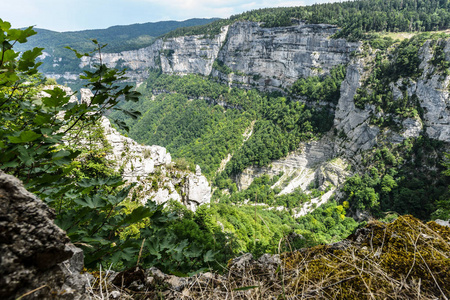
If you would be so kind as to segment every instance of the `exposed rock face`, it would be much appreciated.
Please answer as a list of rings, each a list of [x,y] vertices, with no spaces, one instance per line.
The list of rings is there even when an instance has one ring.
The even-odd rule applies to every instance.
[[[17,178],[0,172],[0,299],[15,299],[35,289],[29,297],[35,299],[46,299],[54,297],[62,299],[82,299],[86,282],[79,273],[83,265],[83,256],[82,251],[71,244],[64,231],[57,227],[53,222],[54,215],[51,209],[34,195],[25,190],[21,182]]]
[[[430,138],[450,142],[450,101],[448,88],[450,81],[450,77],[436,71],[436,67],[431,64],[430,59],[434,56],[428,40],[419,51],[419,56],[421,60],[420,68],[424,71],[418,79],[402,78],[386,87],[392,91],[394,99],[398,100],[404,96],[401,90],[406,90],[409,96],[416,96],[419,104],[424,112],[423,117],[400,119],[396,120],[401,128],[399,132],[382,132],[379,127],[370,124],[370,117],[375,116],[380,116],[373,105],[367,105],[363,110],[355,107],[354,99],[357,89],[361,87],[361,83],[371,70],[365,68],[371,58],[353,58],[347,69],[347,75],[341,86],[341,96],[336,108],[334,124],[337,130],[345,136],[336,146],[336,152],[345,152],[347,157],[354,161],[358,161],[359,152],[367,150],[376,145],[380,139],[387,137],[391,143],[401,143],[405,138],[418,137],[424,129]],[[450,40],[442,41],[445,45],[444,51],[447,57],[450,58]]]
[[[266,174],[272,177],[281,173],[284,173],[272,187],[281,189],[280,195],[292,193],[299,188],[307,193],[311,186],[327,193],[319,197],[314,199],[300,207],[294,209],[294,216],[299,217],[307,214],[328,201],[338,187],[340,187],[351,174],[348,170],[348,163],[346,159],[337,156],[337,154],[334,150],[333,141],[330,137],[325,137],[319,140],[306,143],[302,143],[297,151],[290,154],[285,158],[273,161],[269,167],[257,167],[253,166],[245,169],[237,178],[238,188],[242,190],[248,188],[254,179]]]
[[[148,76],[148,69],[158,67],[157,60],[162,46],[162,40],[157,40],[151,46],[136,50],[129,51],[125,51],[118,53],[102,53],[102,62],[112,68],[121,67],[125,67],[129,69],[127,75],[132,81],[141,82]],[[79,67],[82,68],[98,63],[99,56],[95,55],[93,59],[86,57],[82,57]],[[66,73],[64,78],[70,79]]]
[[[170,155],[163,146],[149,146],[139,144],[133,140],[122,135],[111,126],[110,122],[107,118],[103,117],[101,123],[104,130],[106,140],[112,147],[112,153],[106,157],[116,162],[116,169],[123,169],[122,175],[125,180],[138,183],[139,196],[141,203],[145,204],[150,199],[159,204],[165,203],[171,199],[180,202],[193,211],[201,204],[209,203],[211,198],[211,188],[205,176],[201,174],[201,169],[197,166],[195,174],[188,171],[180,171],[173,168]],[[155,173],[159,173],[156,177]]]
[[[298,151],[290,154],[285,158],[273,161],[269,167],[250,167],[244,170],[238,178],[238,189],[245,189],[251,184],[254,178],[266,174],[273,176],[277,175],[283,172],[283,174],[274,186],[282,189],[280,194],[287,194],[292,192],[297,188],[304,190],[312,183],[316,183],[324,189],[329,184],[336,186],[342,183],[348,174],[345,170],[347,164],[341,160],[337,160],[331,161],[336,155],[333,148],[333,142],[328,138],[324,138],[320,140],[301,144]]]
[[[205,38],[203,35],[199,36],[188,36],[172,38],[164,42],[161,51],[162,55],[160,55],[162,71],[166,73],[185,75],[188,74],[199,74],[207,76],[211,73],[212,66],[227,35],[228,25],[222,28],[221,33],[213,38]]]
[[[197,165],[195,174],[189,174],[185,176],[185,184],[182,190],[184,191],[186,203],[185,205],[194,212],[198,206],[205,203],[209,203],[211,198],[211,189],[205,176],[202,175],[200,167]]]
[[[361,80],[364,67],[363,61],[358,59],[348,66],[346,77],[342,84],[340,89],[341,95],[335,113],[335,117],[334,124],[336,129],[348,137],[344,145],[339,148],[338,144],[336,151],[345,151],[348,157],[352,157],[357,152],[367,150],[373,147],[377,142],[376,137],[380,131],[378,127],[369,124],[369,118],[375,108],[371,107],[367,107],[363,110],[356,107],[353,99],[356,94],[357,89],[361,86]]]
[[[217,58],[235,73],[227,75],[214,70],[212,74],[228,82],[237,82],[273,88],[288,87],[300,77],[306,77],[323,73],[328,73],[330,69],[337,65],[347,63],[349,59],[349,53],[357,49],[359,43],[350,43],[342,39],[329,39],[337,30],[336,26],[320,24],[302,24],[288,27],[264,28],[253,22],[237,22],[230,26],[227,40]]]
[[[145,178],[147,175],[154,172],[156,166],[167,165],[171,163],[171,157],[164,147],[152,145],[154,146],[141,145],[129,138],[122,135],[115,129],[111,126],[110,121],[106,118],[102,116],[101,123],[105,133],[105,137],[112,147],[112,155],[106,158],[117,161],[117,168],[123,167],[122,177],[130,182],[136,182],[139,176]]]
[[[408,88],[408,95],[416,94],[418,98],[421,106],[424,110],[423,122],[426,127],[426,131],[430,138],[445,141],[450,141],[450,100],[448,87],[450,83],[450,76],[444,76],[435,72],[435,68],[429,60],[432,58],[432,50],[430,47],[430,41],[427,41],[422,48],[420,57],[422,60],[420,67],[424,70],[422,76],[418,79],[416,84],[412,83]],[[448,60],[450,60],[450,39],[446,39],[444,51]]]
[[[336,26],[320,24],[310,25],[302,24],[294,26],[278,28],[261,28],[258,23],[250,22],[237,22],[230,26],[223,27],[218,35],[209,38],[203,35],[193,36],[185,36],[158,40],[151,46],[137,50],[125,51],[118,53],[102,53],[102,62],[109,67],[128,67],[127,75],[132,81],[143,82],[147,77],[149,68],[161,67],[163,73],[183,75],[190,74],[212,75],[231,84],[239,83],[245,86],[254,85],[262,88],[277,89],[281,87],[287,87],[300,77],[326,73],[335,65],[347,63],[349,59],[349,53],[357,49],[359,43],[350,43],[342,39],[329,39],[337,30]],[[99,58],[97,54],[93,59],[84,56],[79,66],[81,68],[98,63]],[[217,59],[233,72],[228,74],[213,69],[213,63]],[[79,75],[70,73],[58,74],[47,74],[47,76],[72,80]]]

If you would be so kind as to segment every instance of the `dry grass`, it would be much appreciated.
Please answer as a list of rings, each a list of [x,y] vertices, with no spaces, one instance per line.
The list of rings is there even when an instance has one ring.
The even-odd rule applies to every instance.
[[[420,33],[416,32],[387,32],[385,33],[380,33],[380,36],[383,37],[390,37],[394,40],[397,40],[402,41],[406,39],[409,39],[414,36]],[[443,33],[450,34],[450,29],[446,29],[446,30],[437,31],[421,32],[422,33]]]

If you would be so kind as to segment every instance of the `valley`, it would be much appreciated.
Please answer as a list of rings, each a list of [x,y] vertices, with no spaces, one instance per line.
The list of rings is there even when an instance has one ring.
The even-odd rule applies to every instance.
[[[446,1],[393,1],[363,0],[288,8],[259,9],[224,19],[195,19],[182,22],[140,24],[112,27],[106,30],[60,33],[40,31],[33,40],[31,29],[15,30],[0,19],[5,41],[0,76],[0,180],[0,199],[16,199],[18,193],[7,192],[14,176],[23,181],[24,187],[52,209],[55,223],[64,230],[72,243],[83,249],[85,265],[92,280],[107,266],[117,277],[103,286],[137,299],[145,287],[153,297],[201,299],[235,295],[240,299],[293,296],[348,299],[355,292],[355,299],[365,297],[375,299],[397,292],[398,299],[408,299],[423,283],[426,287],[419,299],[450,296],[446,281],[450,268],[445,252],[449,249],[448,237],[450,168],[450,4]],[[117,278],[125,269],[140,278],[119,288]],[[94,40],[91,53],[85,41],[95,33],[105,40]],[[79,47],[71,58],[60,45]],[[202,285],[204,281],[218,283],[215,289]],[[103,292],[102,287],[92,285],[91,293]],[[241,273],[248,285],[236,284]],[[43,43],[46,49],[26,50]],[[56,36],[61,36],[61,44],[54,42]],[[257,273],[261,268],[270,278]],[[328,276],[327,283],[318,281]]]

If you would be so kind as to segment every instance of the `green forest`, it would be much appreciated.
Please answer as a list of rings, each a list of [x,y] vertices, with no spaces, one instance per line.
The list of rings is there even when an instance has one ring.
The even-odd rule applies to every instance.
[[[376,32],[414,32],[433,31],[447,29],[450,25],[450,2],[446,0],[360,0],[331,3],[319,4],[305,6],[259,9],[232,16],[228,19],[218,21],[202,26],[180,28],[166,34],[165,37],[196,34],[203,34],[212,35],[217,34],[222,26],[244,20],[256,22],[262,22],[264,27],[280,27],[294,25],[300,21],[312,24],[331,24],[336,25],[342,29],[336,34],[336,38],[344,38],[354,41],[368,38],[367,33]]]

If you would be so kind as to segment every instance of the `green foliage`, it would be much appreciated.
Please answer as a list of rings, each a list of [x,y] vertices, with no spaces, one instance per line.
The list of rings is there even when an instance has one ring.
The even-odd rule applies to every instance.
[[[326,244],[336,242],[346,238],[348,236],[357,228],[358,224],[354,219],[345,216],[346,212],[345,208],[341,205],[338,205],[335,201],[331,201],[314,210],[313,212],[298,219],[299,229],[297,232],[303,235],[302,247],[308,247],[320,244]]]
[[[381,217],[385,211],[393,211],[400,214],[411,214],[422,219],[429,219],[431,215],[438,216],[445,202],[447,191],[447,187],[449,180],[440,174],[442,167],[439,163],[442,159],[442,143],[424,137],[420,137],[414,140],[405,140],[403,144],[396,147],[384,147],[380,149],[373,149],[372,153],[367,153],[364,159],[367,171],[361,175],[357,174],[347,180],[344,187],[351,210],[358,209],[369,210],[377,217]],[[432,153],[438,157],[428,157]]]
[[[158,71],[153,71],[145,85],[139,88],[144,95],[139,102],[127,104],[123,108],[141,111],[144,116],[137,121],[132,121],[123,114],[111,114],[131,126],[130,136],[136,140],[148,144],[157,144],[166,147],[175,158],[183,157],[201,166],[202,170],[209,178],[213,178],[222,161],[230,152],[235,154],[218,180],[223,180],[251,165],[267,166],[271,160],[281,158],[297,148],[299,143],[318,136],[331,128],[333,116],[328,109],[310,108],[298,102],[291,101],[276,93],[264,93],[254,90],[247,91],[227,86],[197,75],[187,75],[182,77],[162,74]],[[244,142],[243,134],[253,120],[257,120],[254,124],[252,136]],[[333,73],[332,79],[342,75],[344,68],[339,66]],[[220,102],[222,106],[213,105]]]
[[[305,78],[301,78],[294,83],[291,88],[291,94],[295,96],[302,96],[306,97],[310,101],[321,101],[328,102],[333,104],[337,104],[340,96],[340,88],[341,84],[345,77],[346,73],[346,66],[340,65],[333,68],[328,76],[320,77],[322,76],[312,76]]]
[[[83,77],[94,94],[89,103],[70,102],[70,97],[59,87],[46,90],[47,96],[38,97],[40,77],[31,77],[37,73],[35,61],[41,49],[30,50],[21,56],[10,48],[14,43],[26,41],[26,37],[35,32],[30,28],[23,30],[10,29],[10,24],[0,20],[0,36],[2,40],[2,60],[0,64],[0,147],[1,153],[0,168],[24,181],[26,187],[56,210],[56,223],[65,230],[73,242],[84,249],[86,267],[95,267],[102,263],[114,263],[116,268],[135,266],[140,247],[143,243],[146,249],[141,262],[147,266],[156,265],[167,271],[193,272],[202,266],[209,266],[214,259],[215,252],[200,243],[189,244],[186,238],[177,237],[174,222],[187,222],[176,214],[163,211],[163,207],[149,201],[146,205],[132,208],[125,201],[134,185],[127,186],[111,167],[112,163],[105,158],[110,147],[104,139],[103,132],[97,125],[98,119],[108,110],[114,109],[120,99],[135,101],[139,95],[128,86],[120,88],[115,82],[123,79],[123,73],[100,65],[93,71],[86,71]],[[140,116],[137,112],[120,108],[121,112],[130,117]],[[87,55],[74,51],[78,57]],[[94,40],[99,52],[102,47]],[[80,143],[81,136],[86,141]]]
[[[436,209],[432,214],[432,218],[435,219],[449,220],[450,218],[450,196],[448,190],[447,190],[445,194],[440,197],[435,203]],[[442,173],[442,174],[446,176],[450,176],[450,154],[445,152],[444,159],[442,163],[442,164],[445,169]]]

